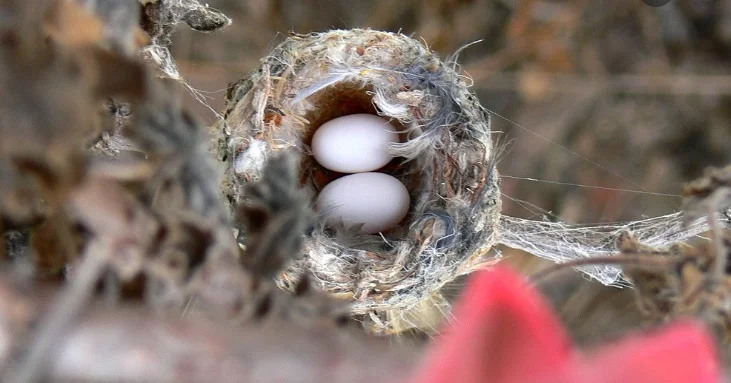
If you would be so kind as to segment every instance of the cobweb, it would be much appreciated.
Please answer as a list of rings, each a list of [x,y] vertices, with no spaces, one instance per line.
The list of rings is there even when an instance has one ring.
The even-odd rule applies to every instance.
[[[536,256],[558,263],[584,258],[614,255],[618,253],[616,243],[620,234],[626,231],[632,232],[641,243],[657,248],[666,248],[676,242],[688,240],[710,230],[708,218],[704,217],[685,224],[681,211],[671,214],[632,222],[603,225],[574,225],[558,222],[537,221],[507,216],[501,216],[499,224],[499,234],[497,243],[513,248],[525,251]],[[621,268],[610,265],[597,265],[579,267],[582,272],[606,285],[621,284]],[[731,228],[731,208],[723,214],[718,214],[716,218],[726,226]]]
[[[691,219],[682,212],[676,212],[671,214],[628,222],[600,224],[569,224],[558,221],[534,220],[501,215],[497,229],[496,244],[501,244],[556,263],[563,263],[576,260],[618,255],[617,240],[622,233],[631,232],[638,241],[659,250],[663,250],[678,242],[686,241],[710,231],[709,217]],[[614,265],[597,264],[577,267],[581,272],[605,285],[623,286],[630,283],[622,277],[621,267]],[[571,154],[571,155],[631,184],[636,184],[627,178],[592,160],[550,139],[531,129],[493,111],[489,110],[491,114],[508,123],[526,131],[540,139]],[[502,178],[508,178],[568,186],[591,188],[669,197],[681,197],[680,195],[559,182],[555,181],[501,175]],[[714,218],[726,228],[731,228],[731,208],[724,210],[728,206],[719,206],[719,212]],[[503,197],[513,199],[503,193]]]
[[[147,32],[151,35],[151,43],[140,51],[140,55],[146,60],[154,64],[159,70],[161,77],[169,78],[179,83],[199,102],[220,118],[220,114],[206,102],[206,96],[199,90],[190,85],[180,73],[178,66],[169,49],[172,43],[171,37],[175,30],[177,24],[184,23],[194,30],[201,32],[211,32],[219,30],[231,24],[232,20],[219,11],[201,3],[197,0],[139,0],[144,7],[147,16],[151,22]]]

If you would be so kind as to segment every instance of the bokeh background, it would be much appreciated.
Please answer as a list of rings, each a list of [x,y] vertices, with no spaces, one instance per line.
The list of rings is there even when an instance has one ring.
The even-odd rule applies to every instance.
[[[223,105],[226,86],[258,67],[259,60],[290,33],[305,33],[348,28],[368,28],[406,33],[420,39],[444,59],[458,54],[460,64],[484,106],[493,112],[493,128],[501,153],[499,167],[502,177],[504,214],[526,218],[582,223],[602,223],[635,220],[679,211],[683,183],[701,176],[705,167],[731,164],[731,0],[673,0],[661,7],[651,7],[638,0],[599,1],[404,0],[361,1],[209,0],[208,4],[232,17],[234,23],[222,32],[208,35],[179,28],[172,47],[183,77],[207,99],[204,106],[181,88],[182,100],[204,121],[212,124]],[[637,324],[636,310],[630,310],[633,297],[628,290],[602,287],[575,274],[558,277],[545,289],[578,341],[585,344],[611,337]],[[509,261],[528,274],[546,266],[542,260],[508,249],[502,249]]]

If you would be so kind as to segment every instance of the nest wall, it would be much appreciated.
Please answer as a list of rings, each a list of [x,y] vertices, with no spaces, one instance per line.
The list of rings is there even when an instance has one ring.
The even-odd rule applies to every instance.
[[[356,29],[292,36],[273,50],[255,73],[231,85],[228,92],[225,121],[213,127],[213,149],[227,166],[222,189],[232,203],[245,199],[244,186],[260,177],[267,158],[279,152],[290,151],[299,158],[301,187],[313,200],[323,185],[341,175],[323,168],[314,161],[309,146],[313,133],[323,123],[337,117],[357,113],[372,113],[388,118],[400,129],[401,141],[388,149],[397,157],[381,171],[393,175],[406,185],[412,200],[409,214],[399,226],[382,234],[366,235],[341,227],[326,227],[320,218],[306,236],[302,253],[295,256],[288,270],[279,276],[278,285],[288,290],[306,273],[326,292],[350,301],[352,313],[363,317],[374,331],[393,332],[409,313],[429,301],[440,301],[439,288],[459,276],[496,261],[496,254],[490,251],[495,241],[500,209],[499,187],[491,136],[489,115],[469,89],[469,79],[459,73],[456,64],[442,61],[420,42],[401,34]],[[246,233],[242,230],[240,240],[245,242]]]

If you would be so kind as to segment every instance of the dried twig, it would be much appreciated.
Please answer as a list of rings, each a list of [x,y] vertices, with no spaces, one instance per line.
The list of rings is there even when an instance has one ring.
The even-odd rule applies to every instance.
[[[35,382],[43,377],[49,351],[77,317],[92,295],[94,287],[113,257],[132,257],[143,252],[148,245],[154,233],[149,230],[155,223],[142,214],[127,194],[114,184],[92,179],[72,195],[72,204],[74,212],[95,236],[88,244],[78,267],[70,283],[59,295],[41,323],[26,355],[21,362],[17,374],[11,381],[26,382]]]
[[[60,337],[55,338],[48,357],[45,382],[98,382],[102,376],[105,381],[148,382],[271,382],[275,381],[298,382],[310,381],[387,382],[404,381],[415,366],[420,353],[415,349],[391,344],[386,340],[367,339],[359,334],[346,334],[327,325],[313,326],[306,331],[295,325],[283,322],[251,323],[236,328],[203,318],[166,318],[136,309],[118,307],[113,309],[95,308],[75,323],[69,325]],[[0,304],[0,350],[8,350],[17,346],[18,336],[32,321],[30,307],[42,304],[43,294],[26,296],[19,293],[4,279],[0,277],[0,297],[13,297],[13,304]]]
[[[101,241],[92,241],[88,246],[87,251],[78,270],[76,278],[61,292],[50,310],[44,317],[40,325],[40,329],[33,338],[27,354],[21,362],[17,375],[11,378],[6,377],[7,381],[13,381],[21,383],[38,382],[46,373],[46,363],[50,356],[50,351],[69,329],[69,325],[77,318],[83,308],[92,296],[93,288],[103,271],[112,252],[108,244]]]
[[[598,265],[614,265],[629,266],[652,267],[667,268],[684,260],[682,257],[674,257],[666,256],[660,257],[657,255],[665,255],[665,252],[639,252],[631,254],[621,254],[610,256],[598,256],[589,258],[579,259],[553,265],[537,272],[531,275],[530,278],[534,283],[538,283],[557,272],[564,270],[583,266]]]
[[[468,65],[465,69],[475,83],[475,89],[495,91],[513,91],[521,88],[523,82],[537,76],[546,88],[547,93],[556,94],[585,94],[588,89],[592,89],[624,94],[643,95],[698,95],[719,96],[731,94],[731,78],[724,76],[694,74],[672,75],[619,75],[590,77],[583,75],[552,73],[487,73],[478,66]]]

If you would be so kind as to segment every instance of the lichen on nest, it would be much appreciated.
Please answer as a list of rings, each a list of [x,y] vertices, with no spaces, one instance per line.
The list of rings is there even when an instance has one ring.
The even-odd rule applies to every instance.
[[[232,203],[245,199],[244,185],[261,177],[266,159],[276,152],[291,151],[300,159],[300,186],[313,199],[326,182],[338,176],[316,164],[308,147],[315,129],[327,121],[347,114],[370,113],[388,118],[401,130],[401,142],[389,148],[397,158],[383,170],[401,180],[410,191],[412,204],[409,215],[399,226],[383,234],[365,235],[341,227],[327,228],[320,219],[305,237],[303,251],[279,277],[279,286],[288,290],[302,274],[310,274],[320,287],[331,294],[351,301],[351,312],[365,319],[367,327],[376,332],[397,332],[409,327],[409,311],[417,310],[429,301],[443,302],[439,294],[440,288],[458,276],[495,261],[497,255],[489,251],[495,240],[500,208],[498,178],[491,138],[489,115],[470,91],[467,79],[457,71],[456,65],[444,62],[420,42],[402,34],[356,29],[292,36],[273,50],[257,71],[229,87],[225,120],[213,127],[213,150],[227,165],[222,189]],[[242,229],[240,239],[244,239],[247,233]]]

